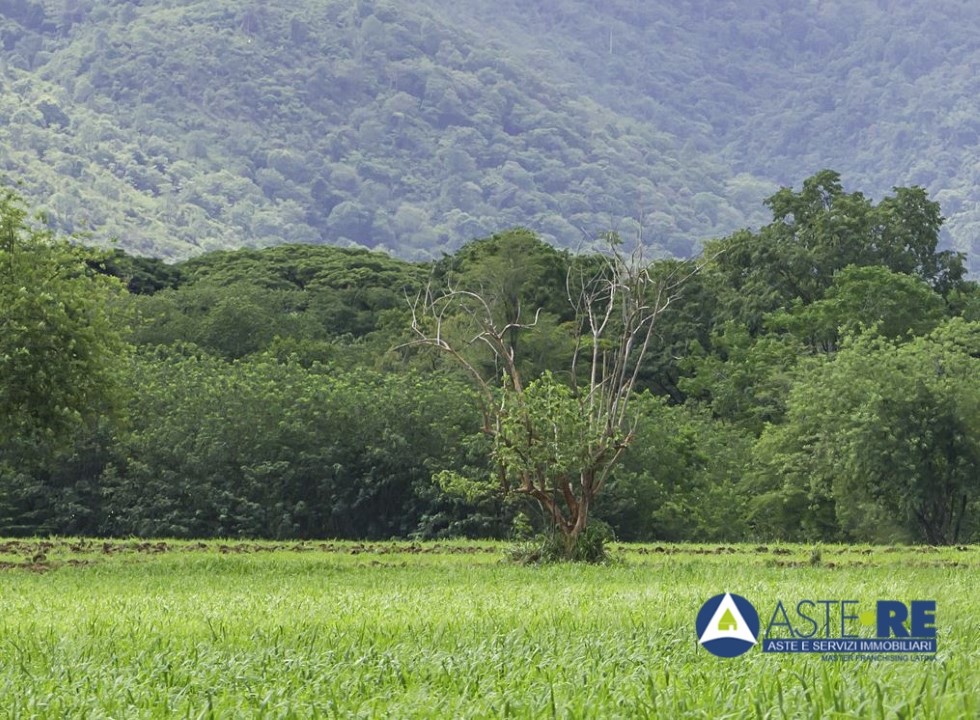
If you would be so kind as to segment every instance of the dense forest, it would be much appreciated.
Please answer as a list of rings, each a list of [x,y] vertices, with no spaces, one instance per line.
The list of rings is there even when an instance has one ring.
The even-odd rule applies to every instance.
[[[184,259],[208,250],[310,242],[384,249],[411,260],[433,259],[504,227],[525,226],[554,246],[587,251],[589,240],[610,227],[631,238],[641,230],[646,244],[662,254],[689,257],[706,240],[767,222],[760,202],[782,185],[793,186],[828,164],[879,200],[895,186],[924,186],[949,215],[943,243],[976,258],[980,202],[976,187],[979,9],[963,0],[858,0],[707,2],[556,0],[535,3],[416,0],[412,3],[231,0],[144,0],[0,0],[0,170],[60,233],[89,233],[93,244],[116,238],[120,247],[135,254]]]
[[[438,260],[414,263],[364,249],[288,244],[272,248],[211,252],[176,264],[68,243],[31,216],[10,191],[0,205],[0,533],[272,538],[505,537],[547,524],[527,498],[499,493],[474,386],[460,364],[412,344],[412,300],[425,288],[460,287],[479,294],[502,317],[522,306],[537,311],[534,325],[511,331],[524,376],[569,385],[570,343],[581,320],[568,301],[568,277],[602,256],[559,249],[521,227],[475,240]],[[709,243],[698,262],[660,258],[648,267],[651,278],[690,268],[670,305],[657,320],[653,342],[640,367],[632,440],[599,499],[593,516],[624,540],[706,541],[768,539],[951,543],[980,540],[980,290],[965,274],[962,255],[939,249],[940,208],[921,187],[899,188],[878,202],[844,188],[836,172],[823,171],[765,201],[771,219],[758,230],[740,230]],[[473,346],[466,362],[494,374],[494,357]],[[465,338],[465,315],[443,317],[448,332]]]

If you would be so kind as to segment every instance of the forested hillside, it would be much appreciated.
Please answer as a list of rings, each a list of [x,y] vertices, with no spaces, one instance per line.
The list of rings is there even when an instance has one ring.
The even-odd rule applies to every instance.
[[[296,1],[280,5],[232,1],[181,3],[17,3],[5,11],[4,132],[2,170],[25,183],[27,195],[51,211],[59,229],[118,236],[124,248],[176,258],[206,249],[291,242],[322,242],[388,248],[409,256],[431,256],[503,227],[528,224],[562,246],[579,246],[592,234],[644,216],[650,238],[672,253],[689,254],[697,238],[719,233],[747,218],[727,200],[701,218],[689,199],[701,189],[723,198],[734,188],[718,160],[694,153],[680,162],[677,138],[651,125],[624,117],[473,34],[445,22],[433,8],[388,4]],[[759,212],[760,183],[748,182],[749,209]]]
[[[527,225],[548,241],[573,249],[610,227],[672,254],[689,255],[702,240],[766,222],[761,200],[781,184],[794,185],[822,167],[833,166],[873,197],[883,197],[895,185],[922,184],[943,206],[954,246],[976,257],[980,203],[972,170],[977,161],[976,35],[980,11],[967,2],[787,2],[687,3],[568,0],[533,4],[430,0],[407,3],[232,0],[140,3],[82,0],[3,0],[0,4],[0,169],[61,231],[89,233],[96,243],[116,236],[124,249],[179,259],[210,249],[302,242],[387,248],[405,257],[433,257],[505,227]]]
[[[529,4],[505,0],[491,5],[472,0],[449,3],[429,0],[455,22],[504,43],[528,63],[548,67],[547,76],[559,78],[609,108],[678,138],[682,165],[690,155],[715,159],[725,167],[726,175],[793,187],[821,168],[832,167],[873,197],[882,197],[895,185],[921,185],[941,204],[948,218],[946,228],[958,249],[976,257],[980,232],[980,199],[974,169],[978,160],[978,88],[980,7],[964,0],[812,0],[804,3],[779,0],[660,2],[611,2],[565,1]],[[751,196],[693,187],[698,212],[720,205],[722,197],[744,213]]]

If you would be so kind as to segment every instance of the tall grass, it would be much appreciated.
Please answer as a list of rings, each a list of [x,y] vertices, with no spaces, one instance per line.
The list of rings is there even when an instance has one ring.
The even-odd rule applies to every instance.
[[[622,560],[607,566],[563,565],[524,567],[501,562],[501,551],[470,544],[442,546],[443,552],[421,553],[416,546],[336,544],[328,552],[315,545],[240,554],[220,552],[216,543],[202,547],[171,543],[167,552],[75,553],[88,563],[71,567],[55,547],[47,552],[47,572],[17,567],[0,570],[0,717],[170,718],[450,717],[703,718],[972,718],[980,716],[980,604],[975,595],[980,549],[924,553],[823,547],[819,564],[810,563],[811,548],[791,547],[779,555],[747,547],[613,548]],[[936,599],[940,652],[932,662],[828,662],[813,656],[776,656],[753,652],[733,660],[718,659],[697,647],[693,625],[696,612],[706,597],[728,590],[762,601],[779,598]]]

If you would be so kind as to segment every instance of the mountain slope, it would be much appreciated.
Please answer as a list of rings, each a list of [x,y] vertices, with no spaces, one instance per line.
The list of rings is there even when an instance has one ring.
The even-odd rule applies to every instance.
[[[336,2],[297,2],[275,7],[249,2],[188,2],[177,8],[150,1],[139,8],[123,3],[78,11],[59,29],[49,15],[8,19],[8,57],[2,97],[8,143],[0,165],[8,175],[25,180],[27,193],[47,207],[63,229],[118,235],[124,247],[177,258],[202,249],[283,242],[327,242],[385,247],[410,256],[434,254],[508,225],[529,225],[560,245],[577,246],[588,235],[611,227],[633,232],[628,219],[643,217],[648,237],[671,253],[687,253],[697,238],[723,232],[751,217],[720,199],[733,185],[726,168],[696,154],[685,158],[678,139],[554,86],[469,33],[457,31],[425,12]],[[718,205],[699,217],[690,202],[694,188],[713,193]],[[749,182],[756,203],[771,186]]]
[[[128,249],[177,259],[208,249],[290,242],[322,242],[386,248],[408,257],[429,257],[506,226],[527,225],[559,245],[576,247],[597,232],[613,227],[670,253],[689,254],[700,240],[766,221],[761,201],[780,184],[794,185],[824,166],[840,170],[847,185],[880,197],[894,185],[921,184],[942,202],[954,246],[976,256],[980,231],[980,194],[974,184],[980,111],[977,90],[979,7],[960,1],[823,0],[804,4],[765,0],[734,3],[609,0],[544,0],[538,3],[417,0],[411,3],[321,0],[142,1],[0,0],[0,175],[23,183],[23,192],[64,231],[91,232],[95,242],[114,235]]]
[[[841,171],[847,184],[880,198],[895,186],[921,185],[942,203],[955,247],[974,256],[980,251],[980,195],[976,181],[980,135],[980,6],[963,0],[824,0],[802,3],[774,0],[654,2],[568,0],[530,5],[508,0],[489,6],[476,0],[430,0],[452,23],[485,28],[484,36],[506,40],[510,48],[527,48],[523,56],[547,64],[553,81],[569,83],[611,109],[675,134],[707,156],[722,159],[731,171],[794,187],[806,176],[828,167]]]

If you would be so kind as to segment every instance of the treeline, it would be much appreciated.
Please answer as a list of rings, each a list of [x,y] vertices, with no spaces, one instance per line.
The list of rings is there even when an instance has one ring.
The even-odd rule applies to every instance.
[[[513,333],[524,375],[566,378],[575,322],[565,278],[597,258],[560,251],[520,228],[472,242],[436,263],[414,264],[363,250],[306,246],[210,253],[179,264],[73,247],[35,230],[10,197],[0,209],[0,300],[0,533],[274,538],[503,537],[542,518],[523,500],[447,487],[440,476],[487,481],[493,474],[474,390],[465,373],[437,353],[411,346],[411,301],[427,288],[467,288],[481,294],[503,318],[540,309],[535,326]],[[699,269],[684,282],[658,324],[656,345],[643,364],[634,441],[594,512],[623,540],[789,540],[954,543],[980,539],[980,290],[964,277],[962,256],[937,249],[941,209],[919,188],[900,188],[879,203],[843,189],[837,174],[826,171],[767,200],[773,221],[756,232],[743,231],[707,244]],[[694,266],[675,259],[653,262],[650,273],[690,273]],[[467,361],[493,374],[493,357],[473,346]]]

